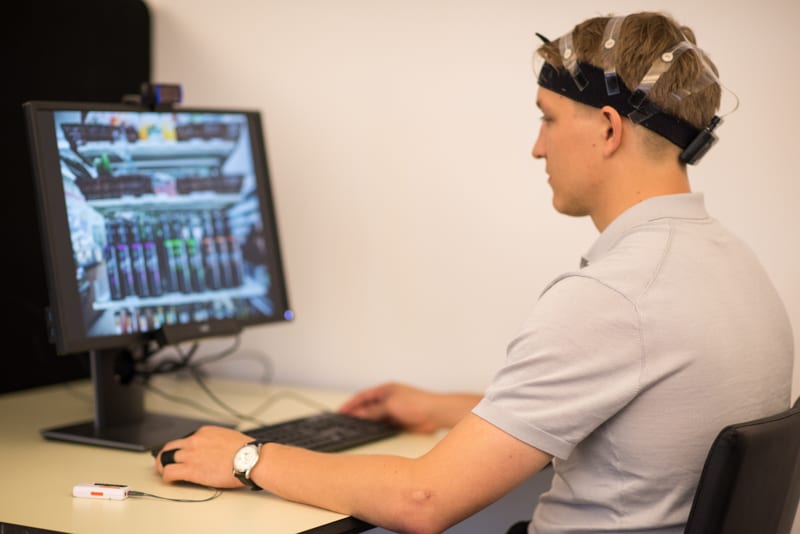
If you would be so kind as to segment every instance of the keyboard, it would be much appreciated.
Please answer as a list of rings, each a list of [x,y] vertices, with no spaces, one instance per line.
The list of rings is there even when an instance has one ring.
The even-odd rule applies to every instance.
[[[243,431],[243,433],[263,442],[273,442],[300,447],[321,452],[337,452],[390,437],[397,434],[400,430],[395,426],[382,422],[358,418],[333,412],[323,412],[318,414],[287,421],[263,426]]]

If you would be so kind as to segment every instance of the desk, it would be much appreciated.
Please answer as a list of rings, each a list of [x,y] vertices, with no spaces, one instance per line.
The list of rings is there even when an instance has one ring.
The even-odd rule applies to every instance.
[[[284,500],[266,492],[253,492],[245,489],[224,491],[220,497],[205,503],[178,503],[146,498],[131,498],[121,501],[72,498],[72,485],[81,482],[123,483],[135,490],[173,498],[198,499],[211,495],[211,490],[194,486],[165,484],[153,471],[153,459],[150,454],[46,440],[40,436],[40,429],[92,418],[93,408],[90,384],[86,381],[0,395],[0,522],[80,534],[188,532],[196,533],[253,532],[276,534],[307,531],[328,534],[351,531],[358,522],[340,514]],[[318,411],[295,394],[334,408],[347,398],[348,393],[267,386],[255,383],[213,379],[207,382],[214,393],[232,407],[243,413],[256,409],[270,396],[276,400],[255,416],[268,424]],[[396,437],[347,451],[416,457],[428,451],[441,436],[402,434]],[[153,379],[153,385],[174,395],[190,398],[217,413],[221,413],[191,378],[160,375]],[[148,392],[145,399],[147,410],[198,417],[209,416],[189,407]],[[254,424],[241,424],[240,428],[250,427]]]

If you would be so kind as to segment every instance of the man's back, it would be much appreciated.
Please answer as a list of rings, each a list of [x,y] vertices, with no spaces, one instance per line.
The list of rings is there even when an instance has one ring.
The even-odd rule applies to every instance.
[[[517,370],[526,369],[528,398],[508,405],[502,388],[504,370],[488,395],[493,403],[504,405],[539,430],[520,438],[555,455],[553,488],[542,497],[534,519],[535,533],[600,531],[601,527],[630,533],[660,527],[660,532],[681,532],[705,455],[715,434],[727,424],[764,415],[785,408],[789,402],[792,355],[792,333],[781,301],[752,253],[705,213],[701,195],[674,195],[651,199],[630,209],[605,230],[589,253],[585,268],[558,278],[543,294],[523,334],[510,346],[509,359]],[[519,374],[508,373],[519,396]]]

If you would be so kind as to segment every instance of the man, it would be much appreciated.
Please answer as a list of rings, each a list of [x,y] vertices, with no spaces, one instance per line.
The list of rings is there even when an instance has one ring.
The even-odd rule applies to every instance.
[[[625,17],[597,17],[584,22],[561,38],[539,48],[545,63],[540,72],[537,100],[543,119],[532,156],[545,160],[555,208],[563,214],[591,217],[600,234],[577,270],[560,276],[545,289],[518,336],[510,344],[506,362],[484,395],[437,394],[391,383],[359,393],[341,408],[343,412],[366,417],[390,419],[413,431],[452,428],[435,448],[421,458],[322,454],[274,444],[264,444],[247,482],[286,498],[335,510],[399,532],[439,532],[480,510],[552,462],[555,472],[551,489],[541,496],[528,529],[535,534],[591,532],[682,533],[704,458],[714,436],[725,424],[773,413],[788,407],[794,346],[787,315],[771,283],[750,251],[705,212],[702,195],[690,192],[686,163],[696,163],[713,141],[721,92],[714,68],[695,44],[692,32],[662,14],[640,13]],[[250,438],[232,430],[206,426],[191,437],[166,444],[172,458],[164,468],[158,459],[155,466],[166,481],[187,480],[215,487],[238,487],[243,484],[232,475],[233,457]]]

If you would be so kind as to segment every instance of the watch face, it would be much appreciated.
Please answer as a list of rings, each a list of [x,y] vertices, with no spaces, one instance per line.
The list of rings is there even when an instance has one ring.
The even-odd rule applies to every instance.
[[[234,458],[234,468],[238,471],[242,472],[246,471],[254,465],[258,459],[258,452],[255,445],[248,445],[241,448],[236,454]]]

